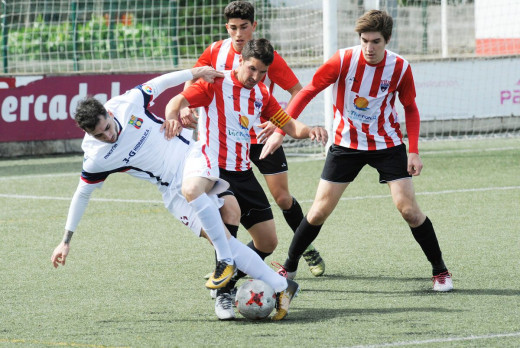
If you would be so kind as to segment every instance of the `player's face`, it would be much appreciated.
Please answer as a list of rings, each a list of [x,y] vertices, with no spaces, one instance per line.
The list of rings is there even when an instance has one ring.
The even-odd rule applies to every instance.
[[[263,79],[267,72],[268,66],[264,64],[261,60],[252,57],[247,60],[240,61],[240,65],[237,70],[237,78],[246,88],[251,89],[259,82]]]
[[[253,24],[248,20],[237,18],[232,18],[227,21],[226,28],[232,40],[233,47],[237,52],[241,52],[245,44],[253,38],[253,33],[257,25],[256,20]]]
[[[370,64],[377,64],[383,60],[385,53],[385,48],[387,43],[380,32],[364,32],[366,33],[361,33],[360,38],[361,46],[364,58]]]
[[[98,140],[107,143],[115,143],[118,138],[118,130],[117,125],[112,115],[106,116],[102,115],[98,116],[99,121],[94,131],[88,133]]]

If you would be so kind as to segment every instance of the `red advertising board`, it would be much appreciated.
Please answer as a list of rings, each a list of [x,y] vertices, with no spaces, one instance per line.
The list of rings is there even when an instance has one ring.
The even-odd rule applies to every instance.
[[[123,93],[128,90],[159,75],[157,74],[127,74],[123,75],[98,75],[64,76],[12,77],[0,77],[0,108],[1,112],[0,125],[0,142],[11,142],[83,138],[84,132],[76,126],[73,116],[78,102],[87,96],[94,96],[104,103],[109,99]],[[163,117],[165,107],[170,98],[182,91],[183,85],[168,89],[156,99],[150,110],[158,116]]]

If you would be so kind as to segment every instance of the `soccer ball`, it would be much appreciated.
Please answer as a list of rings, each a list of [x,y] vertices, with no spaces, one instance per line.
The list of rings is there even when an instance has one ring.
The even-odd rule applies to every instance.
[[[237,290],[235,303],[239,313],[248,319],[252,320],[265,319],[273,311],[276,301],[276,294],[272,287],[260,280],[256,279],[252,279],[247,281],[242,285]]]

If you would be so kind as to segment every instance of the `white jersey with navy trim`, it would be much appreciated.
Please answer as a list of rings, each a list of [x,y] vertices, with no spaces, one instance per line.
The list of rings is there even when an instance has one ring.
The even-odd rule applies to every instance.
[[[83,139],[82,148],[85,154],[80,182],[71,203],[65,229],[72,231],[75,230],[85,210],[91,195],[95,188],[99,188],[110,174],[118,172],[125,172],[133,176],[157,185],[162,194],[165,205],[172,214],[196,233],[200,233],[200,223],[190,214],[185,212],[187,203],[180,193],[185,158],[193,142],[189,136],[189,131],[167,141],[160,129],[164,120],[151,113],[147,108],[156,97],[167,88],[180,84],[192,78],[191,72],[187,70],[163,75],[144,84],[140,85],[120,96],[111,99],[105,104],[105,108],[112,114],[119,129],[118,140],[114,143],[103,143],[87,133]]]

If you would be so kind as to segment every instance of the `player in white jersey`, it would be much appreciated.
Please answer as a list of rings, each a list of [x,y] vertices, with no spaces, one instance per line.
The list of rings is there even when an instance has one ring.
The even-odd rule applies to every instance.
[[[303,211],[297,200],[289,191],[288,174],[288,163],[282,145],[285,133],[281,129],[277,129],[267,140],[264,145],[257,136],[263,129],[259,126],[267,121],[263,118],[258,118],[249,131],[251,144],[249,149],[249,157],[263,176],[274,200],[281,210],[287,223],[294,232],[303,218]],[[263,258],[269,256],[274,250],[278,242],[274,220],[269,201],[259,183],[255,184],[258,189],[247,191],[242,187],[236,187],[232,177],[226,177],[230,182],[231,189],[225,194],[240,194],[237,198],[241,211],[241,217],[222,215],[223,219],[232,235],[237,234],[239,222],[246,228],[252,237],[248,245]],[[210,66],[220,71],[236,69],[239,65],[240,55],[245,44],[252,39],[256,26],[254,6],[250,2],[244,1],[232,1],[224,8],[224,15],[226,19],[226,28],[229,38],[215,42],[208,46],[196,62],[195,66]],[[274,50],[274,59],[262,81],[272,93],[275,84],[290,93],[289,105],[296,94],[302,87],[297,77],[282,57]],[[317,250],[311,244],[303,255],[313,276],[321,276],[325,270],[325,263]],[[186,108],[181,111],[181,121],[185,127],[196,127],[195,109]],[[270,154],[264,158],[260,160],[261,151]],[[251,201],[258,201],[259,205],[250,205]],[[188,88],[192,81],[188,81],[184,89]],[[199,125],[199,130],[205,127]]]
[[[410,64],[398,55],[386,49],[392,32],[392,18],[383,11],[371,10],[358,19],[356,26],[361,45],[340,50],[317,70],[311,83],[299,92],[287,112],[296,117],[312,98],[329,85],[333,85],[334,120],[333,125],[333,144],[329,150],[314,201],[307,215],[302,221],[295,234],[290,246],[287,259],[281,272],[290,277],[295,277],[299,259],[305,249],[317,236],[323,224],[336,206],[349,183],[353,181],[363,166],[368,165],[377,169],[380,176],[379,182],[388,184],[394,203],[411,230],[414,237],[432,265],[433,281],[433,291],[449,291],[453,289],[451,275],[446,267],[432,223],[420,209],[416,200],[412,177],[420,174],[423,166],[418,150],[420,117],[415,101],[415,88]],[[408,158],[394,105],[397,95],[404,107],[409,146]]]
[[[186,164],[191,170],[185,172],[181,190],[189,202],[198,200],[214,183],[201,174],[210,172],[212,177],[219,178],[219,171],[225,171],[232,180],[240,183],[245,190],[256,182],[251,175],[249,152],[250,139],[249,130],[261,114],[294,138],[311,138],[324,143],[327,139],[326,131],[320,127],[310,128],[286,114],[261,81],[273,60],[274,50],[266,39],[249,40],[242,51],[242,60],[237,70],[224,71],[224,78],[217,78],[214,84],[209,84],[199,80],[169,102],[166,109],[165,136],[170,137],[178,135],[181,128],[179,111],[186,107],[204,107],[207,111],[200,121],[204,128],[200,135],[199,146],[190,151]],[[297,288],[289,293],[287,298],[277,297],[278,313],[272,317],[276,320],[283,319],[287,313],[284,309],[284,302],[288,305]],[[216,310],[218,315],[220,301],[217,297]],[[257,204],[251,200],[252,205]],[[228,304],[230,299],[226,296]]]
[[[261,279],[272,286],[279,294],[287,292],[289,282],[267,266],[259,256],[224,230],[222,219],[211,222],[216,226],[221,226],[221,229],[207,228],[199,218],[194,206],[190,205],[180,192],[186,155],[195,145],[181,134],[173,139],[167,140],[163,133],[163,120],[149,111],[147,106],[163,91],[193,78],[201,77],[210,82],[223,74],[209,67],[203,67],[161,75],[121,95],[110,100],[104,105],[95,98],[88,98],[79,103],[75,116],[76,123],[86,132],[82,145],[85,153],[81,177],[70,206],[63,240],[55,249],[51,257],[54,267],[65,264],[70,248],[70,241],[77,226],[85,211],[93,191],[101,187],[105,179],[112,173],[125,172],[137,178],[145,180],[157,186],[162,195],[165,206],[173,215],[196,234],[208,238],[217,250],[219,260],[225,260],[255,278]],[[215,195],[228,186],[225,181],[219,179],[207,197],[216,210],[222,205],[222,201]],[[221,280],[218,276],[214,278],[215,282]]]

